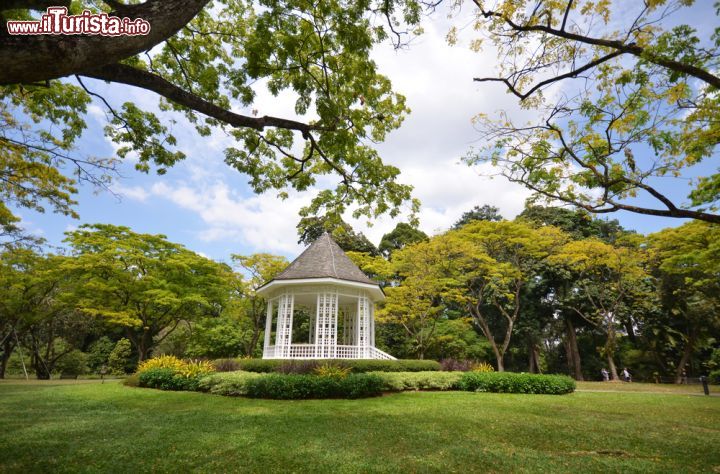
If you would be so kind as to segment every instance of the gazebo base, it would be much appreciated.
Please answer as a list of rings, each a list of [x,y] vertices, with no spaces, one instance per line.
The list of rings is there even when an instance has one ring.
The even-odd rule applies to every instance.
[[[396,360],[396,358],[372,346],[339,345],[331,346],[323,346],[312,344],[294,344],[287,346],[265,346],[263,353],[263,359],[373,359]]]

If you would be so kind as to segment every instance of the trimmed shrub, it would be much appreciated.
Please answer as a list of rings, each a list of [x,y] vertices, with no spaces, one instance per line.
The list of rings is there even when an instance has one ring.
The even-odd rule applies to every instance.
[[[196,391],[199,385],[200,377],[187,377],[177,373],[169,368],[153,368],[139,372],[139,385],[142,387],[154,388],[164,390],[172,390],[179,391],[183,390],[190,391]]]
[[[490,372],[494,371],[494,366],[486,362],[480,362],[473,360],[444,359],[440,361],[441,370],[446,371],[463,371],[461,372],[471,371]]]
[[[255,398],[280,399],[297,399],[348,398],[352,399],[376,396],[382,394],[382,379],[375,374],[352,374],[345,377],[327,377],[310,375],[280,374],[269,374],[247,380],[246,384],[248,397]]]
[[[383,371],[381,372],[413,372],[436,371],[440,371],[440,365],[437,361],[431,360],[418,360],[410,359],[408,360],[352,360],[350,365],[355,373]]]
[[[472,360],[461,360],[449,358],[440,360],[441,370],[444,371],[461,371],[463,372],[471,370],[475,366],[477,362]]]
[[[564,394],[574,392],[576,384],[573,379],[564,375],[547,375],[505,372],[464,372],[460,378],[458,388],[466,391],[512,393],[541,394]]]
[[[370,372],[370,374],[378,376],[383,381],[383,391],[389,391],[422,390],[456,390],[463,372],[451,372],[429,371],[427,372]]]
[[[198,390],[218,395],[233,396],[243,396],[247,395],[247,382],[252,379],[264,376],[263,374],[250,372],[236,371],[234,372],[228,372],[211,374],[201,378],[198,384]]]
[[[284,374],[313,374],[318,367],[324,364],[328,366],[333,365],[340,367],[344,367],[341,363],[330,361],[304,360],[283,360],[275,371]]]
[[[235,359],[238,365],[238,370],[250,372],[267,373],[276,372],[283,363],[285,361],[274,359]]]
[[[307,374],[312,373],[316,367],[326,364],[331,364],[343,367],[349,367],[353,373],[378,372],[407,372],[440,371],[440,364],[432,360],[376,360],[372,359],[360,360],[333,359],[315,360],[293,360],[261,359],[235,359],[241,371],[268,373],[274,372]]]
[[[225,359],[217,359],[211,362],[215,368],[217,372],[232,372],[240,370],[240,365],[238,359],[229,358]]]

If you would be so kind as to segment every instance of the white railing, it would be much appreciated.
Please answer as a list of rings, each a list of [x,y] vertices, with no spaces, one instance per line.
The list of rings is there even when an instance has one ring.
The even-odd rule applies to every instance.
[[[327,358],[340,359],[374,359],[395,360],[394,357],[372,346],[339,345],[322,347],[318,345],[310,344],[293,344],[286,348],[284,357],[280,346],[265,346],[263,354],[263,359],[323,359]],[[323,352],[331,356],[323,355]]]
[[[370,346],[370,352],[371,356],[368,358],[375,359],[392,360],[396,360],[396,358],[373,346]]]

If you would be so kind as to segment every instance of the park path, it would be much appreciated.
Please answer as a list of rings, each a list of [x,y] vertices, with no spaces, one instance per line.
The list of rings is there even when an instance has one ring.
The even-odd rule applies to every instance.
[[[620,390],[607,390],[585,389],[576,389],[575,392],[598,393],[617,393],[634,394],[632,393],[641,394],[648,394],[671,395],[684,395],[701,396],[705,396],[703,392],[681,392],[659,391],[642,391]],[[720,397],[720,392],[711,392],[709,396],[714,397]]]

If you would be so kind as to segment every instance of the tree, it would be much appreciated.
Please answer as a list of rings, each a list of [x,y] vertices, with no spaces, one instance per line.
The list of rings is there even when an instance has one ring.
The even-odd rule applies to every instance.
[[[598,238],[609,243],[614,243],[619,237],[628,232],[619,223],[616,219],[604,220],[593,217],[590,213],[582,209],[569,209],[558,207],[547,207],[529,204],[518,216],[518,218],[529,223],[535,227],[540,227],[549,225],[554,226],[566,232],[575,239],[594,237]]]
[[[504,219],[501,216],[497,207],[485,204],[481,206],[476,206],[472,209],[464,213],[459,220],[454,223],[451,229],[458,229],[475,220],[496,222]]]
[[[606,358],[613,380],[618,380],[618,375],[614,356],[617,349],[619,325],[634,311],[653,303],[653,290],[650,280],[650,275],[646,272],[642,253],[627,247],[615,247],[595,239],[586,239],[568,242],[555,254],[548,259],[552,262],[564,264],[571,270],[576,272],[574,286],[562,303],[605,334],[606,338],[601,354]]]
[[[230,270],[226,266],[212,261],[169,241],[162,235],[138,234],[126,227],[103,224],[81,226],[78,230],[66,233],[66,240],[73,249],[74,258],[69,262],[67,271],[81,280],[74,293],[69,295],[78,311],[124,329],[125,335],[137,352],[139,361],[145,360],[155,346],[170,334],[183,321],[191,321],[201,317],[219,315],[229,295]]]
[[[266,301],[256,293],[257,289],[271,280],[288,266],[289,262],[283,257],[265,253],[258,253],[247,256],[234,254],[231,258],[241,269],[249,274],[249,278],[240,281],[242,299],[242,311],[249,317],[252,335],[245,345],[245,354],[249,356],[254,355],[261,334],[263,330],[266,316]]]
[[[508,222],[473,221],[456,231],[450,231],[443,238],[450,240],[451,246],[460,252],[460,256],[452,261],[456,283],[462,290],[460,300],[491,345],[497,364],[498,371],[504,371],[504,356],[507,351],[522,308],[522,293],[535,275],[539,264],[560,245],[566,240],[566,236],[553,226],[535,229],[524,223]]]
[[[693,2],[668,0],[636,2],[630,8],[625,2],[509,0],[490,2],[475,0],[478,11],[477,27],[486,30],[499,53],[498,77],[480,77],[475,81],[501,83],[539,118],[534,122],[518,124],[504,113],[497,117],[479,116],[478,123],[489,146],[468,156],[467,163],[489,162],[499,167],[501,174],[511,181],[522,183],[542,198],[572,204],[595,214],[623,210],[650,215],[719,222],[720,172],[710,171],[696,179],[694,166],[715,155],[720,137],[720,127],[715,119],[720,111],[720,78],[716,72],[720,63],[720,28],[703,38],[692,25],[682,24],[674,17]],[[681,203],[672,196],[661,177],[693,178],[687,203]],[[707,17],[719,12],[718,7],[705,2]],[[648,206],[633,200],[637,195],[649,198]],[[563,87],[562,93],[542,94],[552,87]]]
[[[436,238],[426,242],[421,242],[396,252],[390,264],[396,279],[396,284],[385,287],[387,298],[377,313],[377,319],[379,323],[392,322],[401,326],[412,343],[412,352],[421,359],[425,358],[426,351],[435,343],[438,321],[443,317],[445,301],[453,298],[456,291],[452,284],[450,263],[457,255],[458,250],[453,248],[448,241]]]
[[[10,357],[19,344],[29,349],[32,365],[39,379],[49,379],[59,359],[76,348],[88,329],[88,324],[63,300],[62,295],[74,282],[67,275],[65,265],[69,261],[66,257],[50,255],[39,255],[31,249],[20,247],[11,247],[0,253],[0,336],[2,343],[2,359],[0,363],[0,378],[4,377],[4,372]]]
[[[665,315],[662,330],[657,332],[662,334],[663,350],[679,349],[678,359],[674,364],[674,375],[676,383],[681,383],[683,372],[687,367],[694,352],[711,338],[717,335],[720,328],[720,280],[718,273],[720,266],[720,227],[700,222],[690,222],[676,228],[669,228],[650,236],[651,250],[653,254],[653,272],[660,281],[660,288]]]
[[[398,169],[384,164],[376,151],[365,143],[382,141],[387,133],[399,126],[408,110],[403,97],[393,92],[389,80],[380,74],[368,54],[374,45],[387,39],[389,33],[372,17],[395,17],[395,5],[328,1],[321,5],[306,0],[268,1],[262,5],[230,0],[211,3],[207,0],[148,0],[142,3],[86,0],[73,1],[15,0],[0,5],[0,25],[11,19],[35,19],[49,5],[69,6],[71,14],[86,10],[132,19],[142,18],[151,24],[150,34],[135,36],[49,35],[0,35],[0,62],[6,66],[0,72],[0,210],[1,226],[13,223],[7,204],[43,211],[47,203],[53,211],[72,215],[77,182],[88,181],[102,187],[117,173],[118,158],[96,157],[75,147],[78,137],[88,128],[85,118],[92,101],[107,112],[106,136],[118,146],[118,157],[136,156],[136,169],[147,173],[153,167],[160,173],[184,158],[168,125],[183,116],[201,137],[223,132],[236,141],[224,151],[226,164],[249,176],[249,184],[256,193],[275,190],[285,198],[289,189],[304,190],[333,175],[337,185],[318,194],[305,211],[306,215],[328,209],[341,214],[353,202],[354,215],[398,214],[401,205],[410,200],[411,187],[397,183]],[[132,86],[158,95],[160,110],[149,110],[133,102],[115,103],[96,92],[94,80],[109,82],[119,91]],[[260,83],[275,97],[282,92],[293,93],[296,105],[287,114],[300,116],[299,120],[260,114],[254,102]],[[399,14],[414,22],[419,19],[419,7],[409,7]]]
[[[384,234],[378,247],[378,251],[388,259],[394,251],[402,249],[409,245],[428,240],[428,236],[423,232],[407,223],[397,223],[395,228],[391,232]]]
[[[301,218],[297,226],[299,238],[298,243],[309,245],[326,232],[329,233],[342,250],[349,252],[356,252],[367,253],[371,255],[380,255],[378,249],[367,238],[362,232],[357,232],[347,223],[338,216],[333,214],[320,217],[310,217],[306,216]]]

